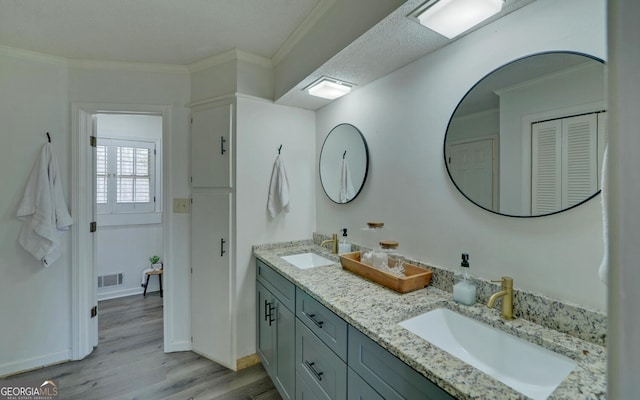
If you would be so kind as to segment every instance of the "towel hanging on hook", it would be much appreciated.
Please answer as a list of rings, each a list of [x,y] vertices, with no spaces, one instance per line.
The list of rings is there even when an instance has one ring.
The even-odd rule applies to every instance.
[[[49,132],[46,132],[46,135],[49,143],[51,143],[51,139],[50,134]]]

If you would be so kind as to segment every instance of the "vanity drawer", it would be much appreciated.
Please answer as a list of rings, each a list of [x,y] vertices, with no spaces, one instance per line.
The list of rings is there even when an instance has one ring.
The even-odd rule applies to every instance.
[[[335,400],[346,399],[347,383],[347,366],[336,354],[328,350],[327,346],[320,340],[302,323],[296,319],[296,372],[313,392],[318,399],[330,399]]]
[[[348,363],[351,368],[378,393],[385,399],[390,400],[413,399],[438,400],[453,400],[455,399],[433,383],[353,327],[349,327],[349,342]]]
[[[296,315],[309,329],[344,361],[346,362],[347,358],[347,323],[301,289],[297,288],[296,299]]]
[[[293,311],[295,310],[295,292],[296,286],[273,269],[260,260],[256,258],[256,277],[257,281],[264,285],[267,289],[273,293],[284,306]]]

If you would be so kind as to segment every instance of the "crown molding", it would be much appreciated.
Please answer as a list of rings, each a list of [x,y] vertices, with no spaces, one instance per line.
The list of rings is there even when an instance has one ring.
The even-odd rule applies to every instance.
[[[336,0],[320,0],[318,3],[302,22],[285,41],[281,47],[277,51],[271,59],[273,65],[279,64],[301,40],[315,25],[320,19],[329,10]]]
[[[187,66],[170,64],[140,63],[134,62],[105,61],[82,59],[70,59],[68,62],[70,68],[94,70],[107,70],[145,72],[167,73],[184,74],[188,74],[189,70]]]
[[[0,46],[0,54],[23,59],[51,64],[67,66],[69,61],[66,58],[29,50],[1,45]]]
[[[232,49],[221,53],[217,54],[193,63],[188,65],[189,71],[193,73],[233,61],[243,61],[266,68],[272,68],[272,63],[270,59],[237,49]]]

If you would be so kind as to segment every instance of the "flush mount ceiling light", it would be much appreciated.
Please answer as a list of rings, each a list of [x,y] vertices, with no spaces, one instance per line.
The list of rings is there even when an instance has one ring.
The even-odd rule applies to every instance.
[[[310,95],[332,100],[347,94],[349,93],[354,85],[350,84],[331,78],[325,77],[321,77],[303,90],[307,90]]]
[[[420,24],[445,36],[451,39],[495,14],[501,11],[504,1],[502,0],[431,0],[421,6],[410,14],[410,18],[417,20]]]

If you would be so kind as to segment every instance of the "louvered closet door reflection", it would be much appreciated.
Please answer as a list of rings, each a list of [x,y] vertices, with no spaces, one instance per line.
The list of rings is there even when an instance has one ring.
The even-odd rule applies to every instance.
[[[562,203],[561,194],[562,193],[561,152],[562,141],[561,140],[562,128],[561,119],[532,124],[532,215],[539,215],[551,213],[559,210]]]
[[[563,189],[562,198],[562,208],[567,208],[576,205],[588,198],[597,191],[597,113],[562,119],[562,139],[563,137],[562,154],[563,163],[562,170]]]
[[[599,163],[598,120],[597,113],[577,116],[532,124],[532,215],[541,215],[551,213],[574,206],[587,199],[598,190],[598,167]]]

